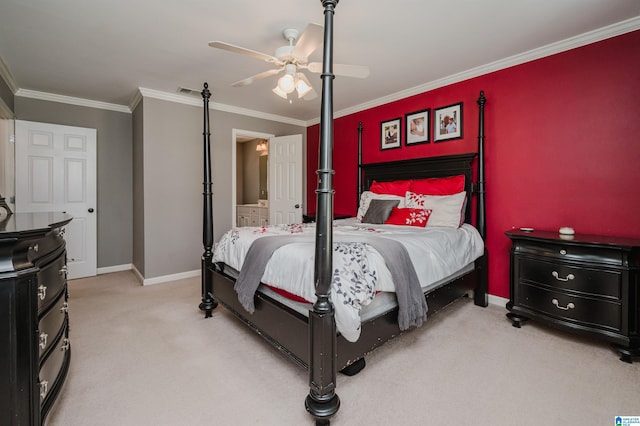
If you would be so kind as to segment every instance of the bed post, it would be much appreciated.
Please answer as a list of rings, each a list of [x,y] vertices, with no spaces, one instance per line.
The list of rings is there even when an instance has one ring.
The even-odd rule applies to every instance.
[[[484,156],[484,129],[485,125],[484,120],[484,110],[486,102],[486,98],[483,91],[481,91],[477,102],[479,106],[479,122],[478,145],[478,155],[479,159],[478,166],[478,179],[477,222],[477,228],[482,238],[486,240],[486,218],[485,195],[484,166],[485,159]]]
[[[314,280],[317,300],[309,314],[309,384],[310,390],[305,401],[306,410],[315,418],[316,425],[328,425],[332,416],[338,411],[340,404],[339,396],[335,393],[337,370],[337,338],[334,308],[330,300],[332,273],[332,253],[333,249],[332,234],[333,202],[332,176],[334,172],[332,167],[333,129],[333,103],[332,99],[333,89],[332,57],[333,43],[333,16],[338,0],[321,0],[325,9],[322,84],[322,93],[318,176],[315,251]]]
[[[358,185],[356,205],[356,212],[360,202],[360,198],[363,191],[362,172],[362,142],[363,124],[360,120],[358,127]]]
[[[212,249],[213,245],[213,225],[212,202],[211,161],[209,111],[209,100],[211,93],[208,88],[208,84],[205,81],[203,90],[201,93],[204,105],[204,127],[203,131],[204,169],[203,194],[203,242],[204,250],[201,260],[201,274],[202,296],[201,302],[199,308],[205,311],[205,318],[212,317],[212,311],[217,305],[212,296],[212,273],[210,269],[213,255]]]
[[[484,143],[484,130],[485,126],[484,117],[484,110],[486,102],[484,91],[481,91],[477,102],[479,106],[479,121],[478,144],[478,175],[476,192],[477,194],[476,227],[485,243],[485,250],[483,256],[476,261],[476,266],[479,267],[480,275],[478,284],[474,292],[474,304],[485,307],[488,305],[488,253],[486,249],[486,217],[485,194],[485,182],[484,178],[485,166]]]

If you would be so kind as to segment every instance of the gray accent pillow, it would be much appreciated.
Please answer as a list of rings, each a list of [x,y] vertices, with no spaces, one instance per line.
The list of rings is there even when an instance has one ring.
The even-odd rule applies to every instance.
[[[387,200],[373,199],[370,203],[368,208],[362,220],[363,223],[379,224],[383,224],[388,218],[393,208],[399,204],[399,200]]]

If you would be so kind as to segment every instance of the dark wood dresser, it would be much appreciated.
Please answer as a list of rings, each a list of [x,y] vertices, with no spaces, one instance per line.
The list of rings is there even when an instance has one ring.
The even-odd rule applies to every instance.
[[[70,349],[68,323],[66,251],[63,227],[72,219],[70,215],[59,213],[16,213],[0,220],[0,425],[42,425],[61,390],[70,364]]]
[[[567,331],[599,337],[612,342],[620,354],[620,360],[631,362],[633,356],[639,355],[640,339],[640,239],[630,239],[578,234],[570,236],[561,235],[556,232],[511,230],[505,233],[512,240],[511,259],[510,300],[507,306],[508,316],[516,327],[528,319],[536,320]]]

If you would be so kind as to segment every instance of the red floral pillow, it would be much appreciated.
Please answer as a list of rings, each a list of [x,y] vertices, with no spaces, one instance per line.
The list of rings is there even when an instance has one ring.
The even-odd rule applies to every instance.
[[[373,181],[369,189],[372,192],[379,194],[389,194],[396,195],[404,197],[406,192],[410,190],[412,180],[395,180],[397,181],[381,182]]]
[[[450,195],[459,193],[464,191],[465,179],[465,175],[457,175],[457,176],[438,178],[431,178],[415,180],[411,182],[411,192],[428,195]]]
[[[431,214],[432,210],[428,209],[412,208],[400,208],[394,207],[389,217],[385,222],[385,224],[405,225],[410,226],[425,227]]]

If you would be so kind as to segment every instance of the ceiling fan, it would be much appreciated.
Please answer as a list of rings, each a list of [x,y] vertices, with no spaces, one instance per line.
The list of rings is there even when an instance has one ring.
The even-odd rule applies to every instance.
[[[248,85],[258,80],[284,72],[273,91],[279,96],[286,99],[290,93],[296,91],[299,98],[310,100],[316,98],[317,94],[302,70],[306,70],[313,73],[322,73],[322,62],[309,62],[308,57],[323,43],[324,31],[322,26],[310,23],[301,34],[296,29],[283,29],[283,36],[290,44],[277,48],[273,56],[220,41],[209,42],[209,46],[250,56],[274,64],[276,68],[263,72],[233,83],[232,87],[239,87]],[[369,68],[365,66],[334,64],[333,71],[335,75],[360,78],[366,78],[369,74]]]

